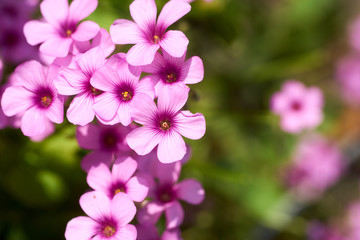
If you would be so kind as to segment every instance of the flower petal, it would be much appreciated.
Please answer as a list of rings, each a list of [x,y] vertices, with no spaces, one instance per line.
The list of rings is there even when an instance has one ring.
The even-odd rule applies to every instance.
[[[145,31],[150,27],[155,25],[156,21],[157,9],[156,4],[154,0],[136,0],[131,3],[130,8],[130,13],[135,22],[139,25],[139,27]]]
[[[184,83],[187,84],[194,84],[199,82],[203,80],[204,74],[204,70],[203,63],[200,57],[195,56],[193,57],[192,57],[185,62],[181,70],[181,75],[184,76]]]
[[[143,178],[139,176],[135,176],[131,178],[130,179],[126,185],[126,192],[131,199],[136,202],[140,202],[144,200],[146,197],[148,193],[149,189],[148,184],[146,180],[146,178]]]
[[[187,202],[191,204],[199,204],[203,201],[205,194],[204,190],[202,186],[198,181],[191,179],[187,179],[177,184],[175,187],[177,195],[178,198]]]
[[[80,93],[84,91],[84,86],[89,79],[87,77],[82,71],[77,69],[63,68],[59,73],[59,74],[54,80],[54,84],[59,93],[63,95],[75,95]]]
[[[93,191],[85,193],[81,196],[79,201],[81,207],[86,214],[93,219],[98,221],[104,219],[105,217],[109,217],[112,211],[109,198],[103,193],[99,191]]]
[[[119,19],[114,21],[114,22],[110,27],[110,34],[113,42],[117,44],[134,44],[139,42],[144,41],[143,35],[141,29],[139,29],[138,25],[131,21],[123,19]]]
[[[88,172],[93,166],[97,166],[102,163],[107,164],[105,165],[110,166],[112,162],[113,158],[113,153],[108,151],[95,151],[91,153],[90,153],[83,158],[81,162],[81,168],[86,172]]]
[[[3,111],[6,116],[13,116],[16,114],[20,114],[24,112],[28,109],[33,105],[32,98],[32,93],[26,89],[20,86],[16,87],[10,87],[6,88],[3,94],[1,101],[1,106]]]
[[[34,106],[27,110],[23,116],[21,122],[21,129],[24,135],[27,136],[34,136],[43,134],[45,130],[45,127],[47,119],[45,113],[41,110]]]
[[[59,97],[54,98],[51,104],[46,110],[46,115],[49,120],[55,123],[59,124],[63,122],[63,118],[64,112],[63,107],[64,109],[64,104],[63,97],[61,96],[57,96]]]
[[[89,77],[91,77],[94,72],[105,64],[105,57],[103,51],[98,47],[94,48],[93,48],[88,51],[84,53],[79,55],[76,59],[76,61],[81,70]],[[90,79],[87,80],[90,81]]]
[[[94,38],[92,41],[92,47],[101,47],[99,48],[103,50],[105,56],[109,56],[115,49],[115,45],[110,36],[110,35],[106,29],[102,28],[101,28],[99,32]]]
[[[44,0],[40,5],[40,9],[43,17],[49,22],[53,25],[58,26],[67,19],[69,10],[68,4],[68,0]]]
[[[35,20],[34,20],[27,22],[24,26],[24,34],[28,43],[31,45],[36,45],[47,40],[50,37],[56,34],[52,26],[48,23]]]
[[[164,36],[159,43],[162,49],[163,49],[172,56],[175,57],[182,57],[186,51],[189,41],[183,32],[176,30],[170,30],[166,32]]]
[[[186,152],[186,146],[184,141],[180,134],[174,131],[172,131],[167,134],[163,136],[159,143],[157,154],[158,158],[161,163],[170,163],[181,160],[184,156]]]
[[[15,70],[15,72],[13,76],[12,74],[11,80],[12,84],[17,86],[18,85],[22,86],[29,90],[33,92],[36,92],[40,87],[44,86],[45,79],[46,79],[44,71],[44,67],[38,62],[34,60],[32,60],[24,63],[18,66]]]
[[[128,224],[118,229],[117,230],[113,237],[113,239],[117,239],[136,240],[137,238],[137,231],[135,226],[130,224]],[[103,237],[102,240],[104,239]]]
[[[178,201],[174,201],[168,205],[165,211],[166,221],[166,227],[167,229],[171,229],[179,227],[182,223],[183,222],[184,214],[182,207]]]
[[[163,185],[172,185],[176,182],[178,181],[180,174],[182,166],[181,161],[178,161],[166,164],[163,164],[157,161],[156,166],[156,176],[158,179],[160,184]]]
[[[163,56],[158,52],[156,52],[154,60],[151,64],[143,66],[142,65],[142,70],[147,73],[151,73],[154,74],[158,73],[158,74],[162,73],[165,68],[166,65]]]
[[[124,226],[131,221],[134,217],[136,213],[136,209],[135,205],[131,199],[125,194],[120,192],[121,193],[116,194],[112,200],[111,203],[111,212],[112,216],[120,222],[121,226]]]
[[[173,87],[171,92],[167,91],[161,91],[159,96],[158,99],[158,107],[160,112],[167,112],[175,114],[176,113],[184,106],[188,98],[188,95],[190,88],[184,85],[177,85]]]
[[[175,117],[176,125],[176,131],[177,131],[183,136],[187,138],[195,140],[199,139],[204,135],[206,130],[206,126],[205,119],[203,115],[199,113],[193,114],[189,111],[182,111]]]
[[[94,119],[95,115],[93,108],[94,102],[94,97],[92,96],[88,93],[84,93],[76,96],[71,103],[67,111],[67,117],[69,121],[75,125],[79,125],[83,126],[89,123]]]
[[[116,71],[110,67],[106,65],[97,70],[93,75],[90,80],[90,84],[94,87],[100,90],[105,91],[112,91],[116,86],[120,80],[119,79]]]
[[[80,23],[77,28],[75,32],[71,34],[71,38],[72,38],[77,41],[84,42],[82,41],[87,41],[95,37],[98,33],[100,29],[100,26],[96,23],[92,21],[85,21],[81,23]]]
[[[120,105],[120,102],[117,97],[113,94],[106,92],[105,92],[95,98],[95,103],[93,106],[93,108],[97,116],[102,119],[106,121],[111,121],[115,116],[116,115]]]
[[[138,43],[131,48],[130,49],[127,54],[126,59],[129,63],[130,64],[134,66],[139,66],[146,65],[152,63],[155,57],[155,55],[160,46],[159,44],[155,44],[143,42],[142,43]]]
[[[144,207],[140,209],[137,215],[137,220],[138,220],[140,224],[146,223],[147,224],[156,224],[161,215],[164,210],[164,205],[156,202],[148,202]]]
[[[104,163],[100,163],[100,164],[96,166],[92,166],[88,172],[87,178],[87,182],[90,187],[96,191],[100,191],[108,195],[108,191],[111,186],[112,182],[111,177],[111,173],[108,166]]]
[[[92,12],[94,12],[97,7],[98,3],[98,1],[96,0],[73,0],[71,4],[69,10],[69,20],[76,22],[76,23],[84,19],[89,16]]]
[[[147,95],[147,94],[140,93],[132,99],[131,107],[130,112],[131,110],[131,115],[137,123],[139,123],[146,126],[152,126],[153,122],[152,120],[156,115],[158,110],[152,98]]]
[[[43,43],[40,46],[39,50],[43,53],[50,56],[57,57],[63,57],[67,56],[68,53],[71,45],[73,41],[71,38],[64,38],[56,36],[52,36],[54,37],[48,39]]]
[[[89,124],[85,126],[78,126],[76,132],[76,136],[79,146],[82,148],[90,150],[99,150],[101,145],[100,144],[101,129],[99,125]]]
[[[119,157],[115,162],[112,168],[112,181],[115,182],[122,182],[124,183],[128,181],[135,172],[137,168],[137,162],[131,157]]]
[[[187,3],[184,1],[171,0],[166,3],[160,13],[158,19],[157,24],[158,28],[165,29],[166,29],[175,22],[185,15],[191,10],[191,6]]]
[[[97,235],[99,225],[97,222],[92,219],[88,217],[81,216],[73,219],[69,221],[66,227],[65,234],[65,236],[66,240],[86,240],[91,239],[96,233]]]
[[[142,155],[144,155],[150,152],[157,145],[158,145],[161,138],[161,136],[158,132],[153,129],[149,127],[140,127],[136,129],[135,129],[127,135],[126,140],[130,148],[134,150],[137,154]]]

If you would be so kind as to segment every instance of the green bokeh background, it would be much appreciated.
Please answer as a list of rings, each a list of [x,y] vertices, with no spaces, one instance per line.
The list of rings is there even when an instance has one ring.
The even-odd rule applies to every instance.
[[[358,138],[347,139],[348,133],[356,130],[357,124],[345,129],[343,119],[349,111],[339,96],[339,91],[334,75],[335,65],[339,58],[352,51],[347,44],[347,25],[360,11],[360,2],[352,0],[214,0],[210,3],[200,0],[196,0],[192,5],[192,11],[170,28],[182,30],[190,40],[187,56],[199,55],[204,62],[205,76],[202,82],[192,86],[187,106],[191,111],[204,113],[207,124],[207,133],[200,141],[189,141],[193,150],[193,157],[184,167],[180,178],[196,178],[203,183],[206,193],[206,199],[200,206],[194,206],[184,203],[185,219],[182,230],[184,240],[305,239],[307,223],[313,219],[319,219],[325,222],[341,221],[346,204],[359,196],[358,179],[360,168],[356,162],[358,155],[352,156],[351,170],[319,200],[305,205],[299,205],[288,193],[282,181],[284,171],[299,137],[284,133],[278,127],[278,118],[269,112],[269,99],[272,93],[278,90],[285,79],[299,79],[307,85],[318,85],[324,92],[326,102],[324,122],[317,130],[340,144],[346,153],[351,147],[356,148]],[[86,175],[79,167],[80,160],[87,152],[79,148],[75,136],[75,127],[66,122],[56,127],[56,133],[40,143],[36,143],[23,136],[20,130],[8,129],[0,130],[0,240],[50,240],[64,239],[65,226],[69,220],[83,214],[78,202],[79,197],[89,189],[86,183]],[[115,19],[123,18],[130,19],[129,8],[131,0],[99,0],[98,9],[88,18],[99,23],[101,27],[108,29]],[[118,46],[117,51],[126,51],[130,46]],[[167,2],[157,0],[158,10]],[[349,115],[359,115],[353,111]]]

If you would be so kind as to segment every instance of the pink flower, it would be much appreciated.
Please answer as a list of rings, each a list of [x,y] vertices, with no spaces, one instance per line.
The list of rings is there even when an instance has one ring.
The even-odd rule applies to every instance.
[[[203,115],[199,113],[193,114],[189,111],[180,111],[186,102],[188,97],[189,87],[176,87],[170,92],[165,91],[158,97],[158,108],[151,98],[144,98],[142,104],[134,104],[133,115],[135,121],[145,126],[136,129],[129,133],[127,137],[128,144],[138,155],[146,155],[154,149],[158,144],[157,154],[159,161],[163,163],[169,163],[183,159],[186,152],[186,146],[182,136],[192,139],[200,139],[205,133],[205,119]]]
[[[94,151],[83,158],[81,165],[82,169],[88,172],[91,167],[99,165],[101,163],[105,163],[109,167],[118,156],[130,155],[132,151],[127,144],[125,138],[130,131],[134,129],[134,126],[132,125],[125,127],[121,125],[116,125],[110,126],[99,124],[97,125],[93,124],[89,124],[82,127],[77,128],[76,136],[80,147],[86,149]]]
[[[178,200],[183,200],[191,204],[199,204],[203,201],[205,193],[200,183],[193,179],[187,179],[177,183],[181,168],[181,163],[179,162],[168,164],[158,164],[156,178],[158,179],[158,183],[152,187],[149,195],[153,200],[146,204],[139,212],[137,217],[140,224],[155,224],[158,220],[163,212],[165,212],[166,220],[166,229],[171,229],[179,227],[183,221],[184,212]]]
[[[179,85],[194,84],[202,81],[204,74],[203,62],[199,57],[195,56],[185,61],[185,57],[186,53],[182,56],[178,58],[173,57],[164,51],[163,52],[163,56],[158,53],[156,53],[154,61],[149,65],[144,66],[142,69],[143,71],[148,73],[152,73],[151,77],[155,84],[155,91],[156,97],[163,91],[171,91],[171,87]]]
[[[129,66],[125,59],[125,54],[121,53],[112,57],[106,65],[98,70],[92,77],[90,82],[92,86],[99,90],[104,91],[105,92],[96,98],[94,106],[94,110],[99,120],[106,124],[115,124],[119,122],[125,126],[129,125],[133,121],[131,111],[135,104],[142,105],[142,99],[149,97],[152,99],[154,98],[154,90],[150,79],[146,77],[139,81],[140,75],[139,69]]]
[[[316,221],[313,221],[309,224],[308,229],[308,240],[344,240],[346,239],[342,236],[340,234],[337,229],[333,228],[334,227],[327,226],[321,223]]]
[[[84,21],[77,26],[78,22],[90,15],[96,8],[98,3],[97,0],[74,0],[69,7],[68,0],[44,0],[40,5],[40,9],[45,21],[39,21],[35,20],[27,22],[24,27],[25,37],[30,45],[35,45],[42,43],[40,46],[40,51],[47,55],[55,57],[65,57],[71,49],[75,41],[82,42],[87,41],[96,36],[100,28],[97,23],[90,21]]]
[[[115,49],[115,45],[112,41],[110,36],[106,29],[101,28],[97,35],[90,41],[79,42],[75,41],[73,47],[72,53],[70,53],[65,57],[52,57],[45,54],[40,54],[42,61],[49,65],[52,64],[56,64],[60,66],[68,67],[74,65],[75,57],[77,55],[88,51],[93,48],[99,48],[102,50],[104,57],[108,57]]]
[[[96,239],[119,240],[135,240],[137,235],[136,229],[134,225],[128,224],[133,218],[136,212],[136,208],[134,204],[125,194],[121,193],[117,194],[111,201],[103,192],[94,191],[83,194],[80,199],[80,205],[83,210],[89,217],[83,216],[77,217],[68,222],[65,232],[65,236],[66,240],[81,240]]]
[[[307,136],[300,142],[295,152],[292,165],[289,170],[288,175],[288,185],[292,187],[293,192],[298,196],[305,200],[317,198],[328,188],[338,180],[345,166],[342,154],[337,147],[325,139],[319,136]]]
[[[274,114],[280,115],[280,125],[283,130],[290,133],[298,133],[305,129],[311,129],[317,126],[322,122],[323,116],[322,110],[323,104],[323,98],[321,90],[319,88],[315,87],[306,88],[301,82],[293,80],[289,80],[284,83],[280,92],[274,93],[271,99],[271,109]]]
[[[4,65],[2,59],[0,57],[0,83],[2,80],[3,75],[3,71]]]
[[[360,98],[359,94],[360,88],[360,67],[359,69],[360,61],[360,55],[352,55],[344,58],[340,60],[338,64],[336,73],[337,75],[337,79],[341,85],[342,94],[347,103],[352,104],[360,104]]]
[[[37,50],[31,46],[27,43],[22,31],[23,23],[12,24],[0,23],[0,54],[4,60],[17,64],[24,61],[37,58]]]
[[[21,121],[21,129],[26,136],[34,136],[44,134],[47,130],[48,121],[60,124],[63,120],[63,97],[58,95],[57,91],[53,83],[53,81],[59,71],[56,66],[44,67],[39,63],[35,61],[30,61],[18,66],[15,71],[13,78],[12,85],[6,89],[3,95],[1,105],[6,116],[13,116],[19,114],[23,114]]]
[[[165,4],[156,22],[157,8],[154,0],[135,0],[130,6],[130,13],[135,22],[122,19],[116,20],[110,28],[110,34],[115,44],[136,44],[128,52],[126,59],[132,65],[137,66],[150,64],[154,60],[155,54],[160,47],[174,57],[180,57],[184,55],[189,41],[181,31],[173,30],[166,31],[167,28],[190,11],[191,7],[188,3],[176,0],[171,0]]]
[[[149,187],[146,179],[138,175],[133,176],[137,168],[137,162],[133,158],[129,157],[119,157],[115,162],[112,167],[111,173],[108,166],[101,162],[98,166],[91,167],[88,173],[87,177],[87,181],[90,187],[97,191],[100,191],[104,193],[111,199],[117,194],[121,192],[125,193],[131,199],[136,202],[140,202],[144,200],[148,193]]]
[[[353,47],[357,50],[360,51],[360,17],[358,17],[350,24],[349,29],[349,41],[352,47]]]
[[[348,229],[349,234],[347,235],[349,235],[347,239],[350,240],[359,240],[360,238],[360,220],[359,222],[360,216],[360,202],[354,202],[352,203],[351,203],[347,210],[347,223],[349,230]]]
[[[94,72],[105,64],[105,56],[100,48],[94,48],[85,53],[75,57],[75,69],[69,68],[63,68],[60,72],[54,83],[60,94],[65,95],[76,95],[72,101],[67,111],[67,118],[72,124],[84,126],[94,120],[95,114],[93,107],[96,98],[103,92],[95,88],[90,84],[90,80]]]
[[[140,224],[136,226],[138,235],[136,240],[182,240],[181,233],[179,229],[179,228],[172,229],[168,229],[164,231],[161,237],[160,237],[157,229],[155,225],[151,224],[145,224]]]

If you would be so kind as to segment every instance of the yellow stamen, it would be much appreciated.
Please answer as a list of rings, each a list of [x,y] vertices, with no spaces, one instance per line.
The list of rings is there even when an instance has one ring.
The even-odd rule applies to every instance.
[[[155,35],[154,38],[154,43],[158,43],[160,39],[159,36]]]
[[[126,91],[125,91],[121,93],[123,97],[123,100],[128,101],[132,99],[132,94],[130,92]]]
[[[66,33],[67,36],[70,37],[72,33],[72,31],[71,30],[67,30]]]
[[[115,228],[109,225],[108,225],[104,228],[103,232],[106,237],[110,237],[114,235],[116,230],[115,229]]]

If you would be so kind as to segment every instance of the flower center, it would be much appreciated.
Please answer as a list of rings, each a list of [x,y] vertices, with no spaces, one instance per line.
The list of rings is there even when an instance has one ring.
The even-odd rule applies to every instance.
[[[104,236],[106,237],[110,237],[114,235],[116,231],[116,230],[113,226],[107,225],[106,225],[103,231]]]
[[[156,35],[153,37],[153,41],[155,44],[159,43],[160,39],[160,37]]]
[[[91,92],[94,96],[98,96],[98,95],[102,94],[102,91],[91,86]]]
[[[175,73],[169,73],[171,74],[167,74],[165,80],[167,81],[165,82],[172,83],[177,81],[177,77]]]
[[[295,111],[299,111],[302,107],[301,103],[297,101],[296,101],[292,103],[291,108],[291,109]]]
[[[52,103],[52,99],[51,96],[46,95],[46,96],[41,97],[41,99],[40,103],[42,107],[50,107],[48,106]]]
[[[163,202],[167,202],[171,201],[172,198],[169,193],[166,192],[164,193],[160,196],[160,200]]]
[[[164,120],[160,122],[160,128],[165,131],[169,130],[171,126],[170,121],[168,120]]]
[[[114,192],[114,196],[115,195],[121,192],[125,193],[125,188],[123,187],[119,187],[121,188],[117,188]]]
[[[122,92],[121,93],[123,102],[124,101],[128,101],[132,99],[132,92],[128,91],[124,91]]]
[[[66,36],[69,37],[71,36],[72,32],[69,28],[66,32]]]

